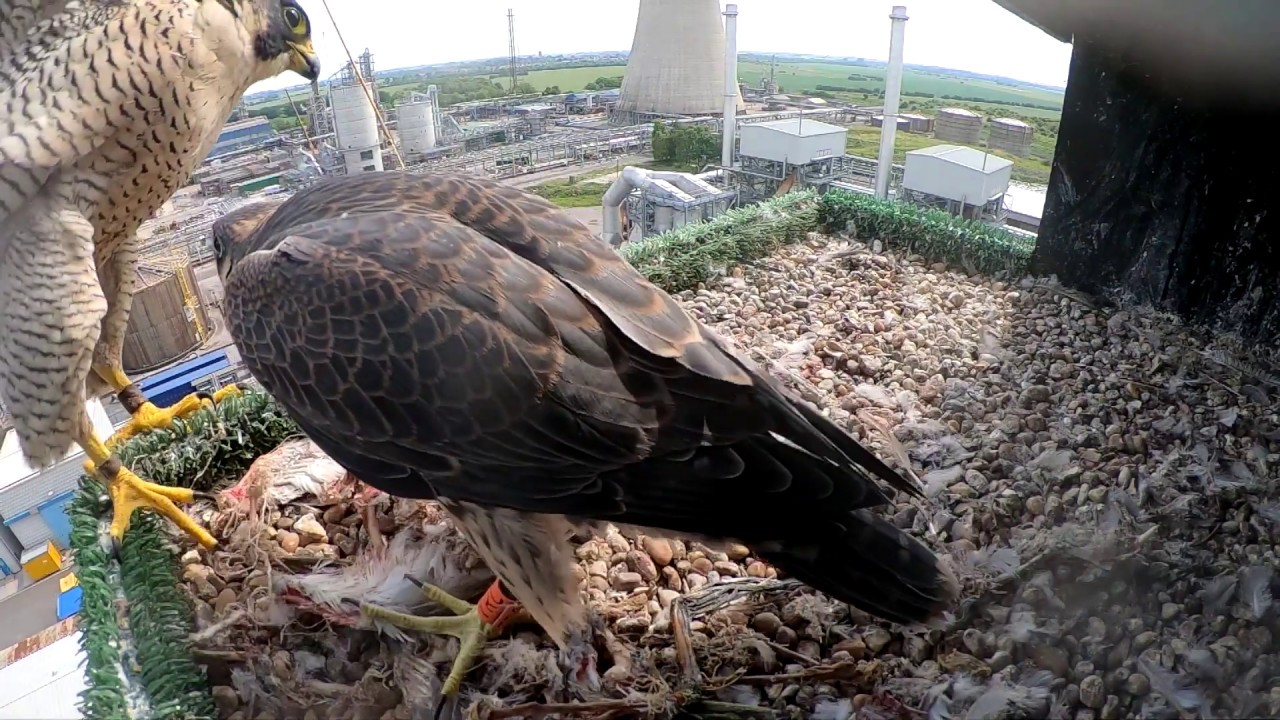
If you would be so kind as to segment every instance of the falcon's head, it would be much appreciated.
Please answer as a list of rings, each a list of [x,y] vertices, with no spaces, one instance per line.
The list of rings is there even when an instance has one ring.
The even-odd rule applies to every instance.
[[[266,201],[248,204],[223,215],[214,222],[211,229],[211,245],[220,279],[225,286],[229,274],[236,264],[247,255],[259,249],[262,238],[258,238],[256,232],[275,212],[280,207],[281,201]]]
[[[321,65],[312,43],[312,30],[309,17],[296,0],[203,0],[209,7],[225,9],[239,28],[238,36],[251,44],[254,81],[264,80],[290,70],[312,81],[318,80]]]

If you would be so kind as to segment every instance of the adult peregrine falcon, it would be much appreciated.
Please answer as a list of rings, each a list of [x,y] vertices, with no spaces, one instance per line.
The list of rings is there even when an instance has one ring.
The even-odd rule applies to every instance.
[[[579,223],[542,198],[491,180],[467,176],[384,172],[323,179],[279,205],[248,205],[216,221],[212,232],[229,328],[249,370],[324,451],[362,480],[392,495],[440,500],[500,579],[476,608],[431,588],[428,594],[460,615],[418,619],[372,608],[371,612],[410,628],[458,635],[464,643],[444,691],[452,692],[512,596],[564,647],[586,634],[585,615],[574,578],[569,534],[573,524],[606,522],[690,537],[737,540],[799,580],[881,618],[904,623],[934,619],[956,595],[956,580],[932,552],[874,512],[888,501],[875,479],[917,496],[921,492],[817,411],[799,401],[725,345]]]
[[[309,19],[294,0],[0,0],[0,395],[9,408],[24,455],[35,466],[59,460],[75,442],[87,453],[86,469],[96,469],[107,479],[114,510],[111,534],[119,542],[135,508],[154,507],[210,547],[215,540],[174,505],[191,499],[192,491],[146,483],[120,464],[109,447],[138,431],[164,426],[199,407],[202,399],[193,395],[164,410],[148,402],[122,370],[120,358],[135,284],[139,248],[136,231],[187,179],[211,148],[232,109],[250,85],[290,69],[314,81],[320,69],[311,43]],[[131,423],[105,443],[94,435],[84,403],[111,388],[131,414]]]

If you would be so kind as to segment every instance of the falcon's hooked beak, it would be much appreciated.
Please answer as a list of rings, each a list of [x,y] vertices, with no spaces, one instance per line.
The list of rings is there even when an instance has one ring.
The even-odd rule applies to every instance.
[[[310,39],[289,42],[291,53],[289,69],[297,73],[309,81],[316,81],[319,77],[321,69],[319,59]]]

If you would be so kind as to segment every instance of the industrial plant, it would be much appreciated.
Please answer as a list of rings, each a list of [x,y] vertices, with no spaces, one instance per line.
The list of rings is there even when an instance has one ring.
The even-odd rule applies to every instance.
[[[995,224],[1009,220],[1010,162],[978,146],[986,129],[991,148],[1024,156],[1034,136],[1031,126],[1013,119],[986,120],[968,109],[943,109],[935,117],[898,113],[906,10],[896,6],[890,18],[891,50],[883,103],[872,107],[781,93],[772,76],[751,87],[738,82],[737,38],[738,8],[715,0],[640,0],[633,41],[620,88],[549,94],[518,94],[513,16],[506,18],[511,38],[510,95],[444,105],[439,87],[431,83],[389,101],[380,92],[374,52],[366,49],[308,91],[287,90],[282,94],[300,122],[276,127],[249,107],[239,108],[186,188],[181,189],[140,231],[143,247],[140,277],[124,351],[124,365],[156,403],[163,406],[190,392],[248,380],[221,319],[221,290],[208,249],[209,226],[223,213],[268,195],[286,195],[325,176],[399,169],[414,173],[461,172],[500,178],[522,187],[601,174],[602,202],[582,215],[598,225],[602,240],[615,246],[720,215],[727,210],[803,188],[841,188],[918,203]],[[37,581],[70,538],[64,507],[80,473],[80,459],[72,455],[52,468],[39,470],[25,466],[0,406],[0,583]],[[655,128],[703,127],[720,140],[720,151],[694,173],[642,168],[653,150]],[[858,125],[882,127],[881,146],[876,159],[847,154],[849,128]],[[938,145],[908,153],[904,166],[891,163],[897,130],[936,137]],[[113,399],[94,411],[101,434],[127,417]],[[1037,214],[1021,213],[1012,227],[1034,232]]]

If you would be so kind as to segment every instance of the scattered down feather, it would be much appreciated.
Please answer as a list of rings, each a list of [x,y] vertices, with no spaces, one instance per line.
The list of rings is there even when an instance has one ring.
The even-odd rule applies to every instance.
[[[384,552],[367,550],[349,565],[335,572],[314,572],[307,575],[278,577],[274,583],[276,591],[287,604],[319,614],[333,624],[377,631],[399,640],[409,639],[402,630],[380,621],[371,621],[360,612],[360,603],[365,602],[396,611],[428,615],[444,613],[444,609],[424,597],[421,589],[405,575],[437,587],[456,597],[474,601],[495,578],[469,544],[448,525],[443,523],[418,529],[403,529],[392,538]]]

